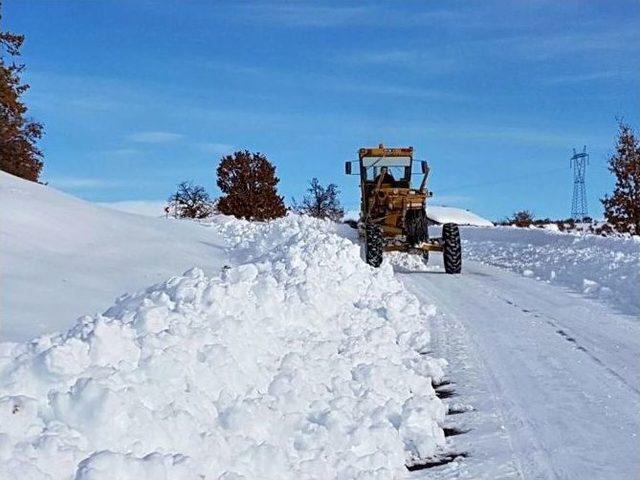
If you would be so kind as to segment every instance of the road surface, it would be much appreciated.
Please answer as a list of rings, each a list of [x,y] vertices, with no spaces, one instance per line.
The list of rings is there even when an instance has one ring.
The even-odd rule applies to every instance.
[[[397,266],[398,278],[425,303],[435,303],[440,311],[432,322],[433,351],[449,361],[450,379],[455,396],[447,399],[457,409],[474,407],[472,411],[448,417],[451,426],[465,433],[449,437],[451,451],[468,452],[470,457],[444,466],[412,473],[412,478],[535,479],[640,479],[640,323],[637,319],[614,312],[610,308],[557,287],[493,267],[466,261],[461,275],[443,275],[439,256],[433,255],[434,264],[425,273]]]

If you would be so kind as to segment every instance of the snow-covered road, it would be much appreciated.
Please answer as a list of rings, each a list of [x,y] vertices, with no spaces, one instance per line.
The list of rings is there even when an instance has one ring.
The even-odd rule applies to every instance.
[[[421,301],[438,305],[439,313],[432,321],[433,349],[435,354],[447,358],[455,395],[448,401],[473,405],[474,411],[448,417],[451,425],[468,433],[449,437],[453,451],[468,452],[469,457],[459,462],[413,474],[420,478],[444,478],[607,479],[638,478],[640,465],[640,326],[635,318],[614,312],[607,307],[566,290],[493,267],[466,260],[462,276],[444,275],[438,266],[439,256],[434,256],[434,265],[426,271],[411,272],[411,268],[397,268],[398,277]]]

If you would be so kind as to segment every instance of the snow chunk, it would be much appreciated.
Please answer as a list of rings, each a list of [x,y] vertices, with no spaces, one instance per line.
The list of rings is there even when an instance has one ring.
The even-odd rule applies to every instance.
[[[74,480],[138,480],[143,479],[166,480],[193,480],[200,477],[190,468],[189,458],[180,455],[164,455],[153,453],[141,458],[137,458],[133,456],[106,451],[101,451],[93,454],[80,463]]]
[[[108,319],[98,318],[95,323],[89,339],[90,350],[90,354],[92,361],[95,365],[106,366],[118,365],[122,363],[127,363],[132,364],[137,363],[141,352],[135,342],[135,331],[128,325],[124,325],[118,322],[113,322]]]

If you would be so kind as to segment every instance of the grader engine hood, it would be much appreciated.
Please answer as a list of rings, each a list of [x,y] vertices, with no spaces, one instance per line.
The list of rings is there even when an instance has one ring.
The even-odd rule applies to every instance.
[[[421,192],[414,190],[403,188],[380,188],[374,198],[377,205],[382,208],[385,208],[391,211],[403,211],[409,209],[420,209],[424,207],[425,201],[427,196],[425,192]]]

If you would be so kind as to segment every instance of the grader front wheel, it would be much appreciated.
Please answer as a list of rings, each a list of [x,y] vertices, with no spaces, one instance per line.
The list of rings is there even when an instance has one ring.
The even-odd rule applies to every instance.
[[[375,224],[367,224],[365,231],[365,259],[368,264],[376,268],[380,266],[382,262],[384,245],[383,235],[381,227]]]
[[[442,231],[443,249],[443,256],[445,272],[449,274],[456,274],[461,273],[462,256],[459,229],[456,224],[448,223],[443,225]]]

